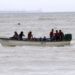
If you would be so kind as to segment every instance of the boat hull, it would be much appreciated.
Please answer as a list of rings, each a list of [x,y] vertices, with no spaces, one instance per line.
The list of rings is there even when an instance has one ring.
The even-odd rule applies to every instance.
[[[0,38],[0,43],[4,46],[61,46],[70,45],[70,42],[72,41],[60,41],[56,42],[44,41],[25,41],[21,40],[23,41],[19,40],[13,40]]]

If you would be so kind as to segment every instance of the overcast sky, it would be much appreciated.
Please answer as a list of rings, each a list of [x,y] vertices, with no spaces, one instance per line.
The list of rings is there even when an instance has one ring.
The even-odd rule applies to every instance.
[[[64,11],[62,12],[67,11],[75,11],[75,0],[0,0],[0,11],[39,11],[52,12],[59,12],[59,11],[61,12]]]

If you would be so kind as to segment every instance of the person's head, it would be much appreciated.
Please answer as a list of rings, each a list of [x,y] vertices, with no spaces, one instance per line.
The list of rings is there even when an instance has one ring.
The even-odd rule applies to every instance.
[[[62,32],[60,29],[59,32]]]
[[[32,34],[32,31],[28,32],[31,34]]]
[[[58,30],[56,30],[56,33],[58,33]]]
[[[23,31],[21,31],[21,34],[23,34]]]
[[[52,32],[54,32],[54,29],[52,29]]]
[[[16,30],[14,33],[15,34],[17,34]]]

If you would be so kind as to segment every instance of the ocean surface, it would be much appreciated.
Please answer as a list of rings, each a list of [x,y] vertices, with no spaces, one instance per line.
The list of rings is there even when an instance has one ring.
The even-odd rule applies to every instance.
[[[61,29],[65,34],[67,33],[71,33],[72,35],[72,42],[70,46],[58,47],[47,47],[27,46],[23,46],[9,47],[5,47],[0,44],[0,75],[75,75],[75,12],[71,12],[51,13],[17,13],[11,12],[13,13],[0,13],[0,37],[9,37],[13,36],[15,30],[16,31],[19,33],[22,31],[24,32],[26,38],[29,31],[32,31],[34,37],[45,37],[43,36],[49,37],[49,32],[50,32],[53,27],[55,31]]]

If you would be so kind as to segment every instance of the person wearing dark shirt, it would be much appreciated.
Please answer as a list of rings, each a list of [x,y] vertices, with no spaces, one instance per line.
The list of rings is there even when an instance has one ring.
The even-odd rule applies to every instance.
[[[58,41],[59,41],[59,33],[57,29],[55,35],[55,40]]]
[[[60,29],[59,32],[59,38],[61,42],[64,38],[64,34]]]
[[[52,42],[54,39],[54,29],[52,29],[49,35],[50,35],[50,38]]]
[[[15,30],[13,37],[10,37],[10,39],[18,40],[18,34]]]
[[[24,34],[22,30],[21,33],[19,35],[19,40],[23,40],[23,39]]]

